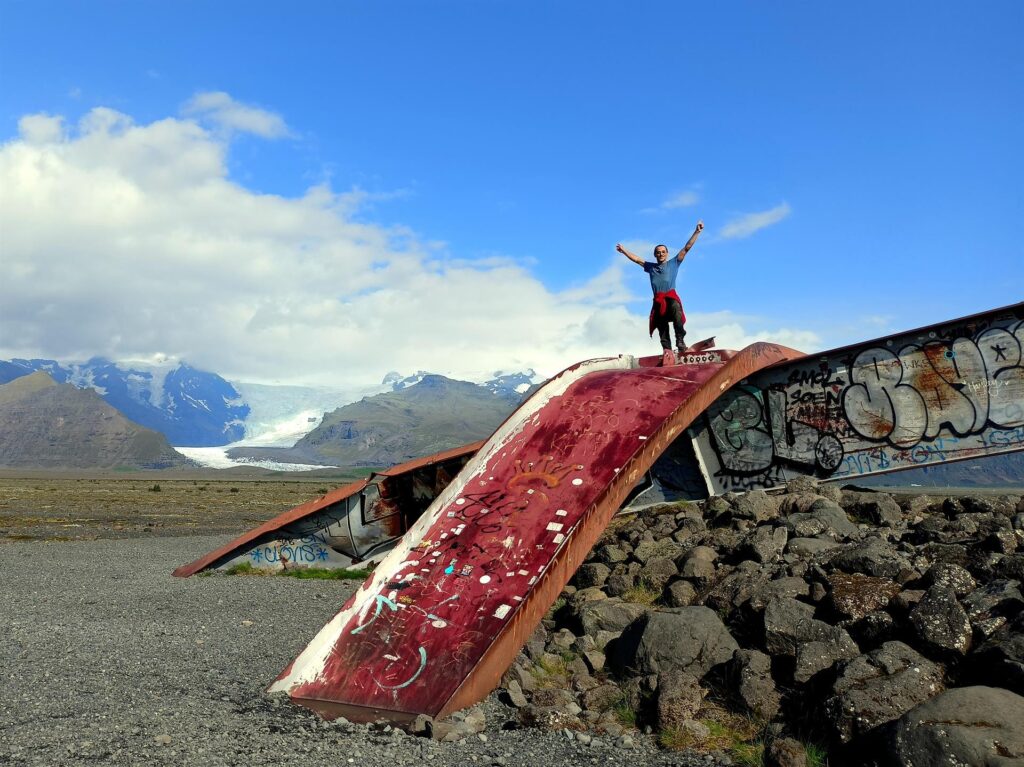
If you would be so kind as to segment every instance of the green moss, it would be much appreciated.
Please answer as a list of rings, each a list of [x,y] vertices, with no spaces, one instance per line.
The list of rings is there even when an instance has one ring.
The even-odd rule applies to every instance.
[[[241,562],[230,567],[224,570],[224,575],[262,575],[266,573],[253,567],[251,563],[247,562]]]
[[[341,569],[319,568],[295,568],[286,570],[278,571],[279,575],[301,579],[324,580],[364,580],[372,573],[372,569]]]
[[[320,580],[364,580],[372,573],[372,569],[340,569],[318,568],[295,568],[284,570],[266,570],[253,567],[251,563],[246,561],[231,566],[223,571],[225,575],[276,575],[301,579]]]

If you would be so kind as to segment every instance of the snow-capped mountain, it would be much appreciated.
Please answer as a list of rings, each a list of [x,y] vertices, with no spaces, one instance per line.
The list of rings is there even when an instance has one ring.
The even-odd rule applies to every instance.
[[[95,390],[104,400],[133,422],[163,433],[172,445],[205,446],[225,445],[241,438],[245,432],[244,424],[250,410],[233,385],[218,375],[196,369],[178,360],[153,363],[115,363],[98,357],[83,363],[65,363],[44,359],[14,359],[3,369],[6,376],[22,370],[26,374],[36,371],[47,372],[57,383],[70,383],[79,388]]]
[[[531,387],[545,380],[532,369],[526,371],[514,372],[494,371],[488,379],[480,381],[471,381],[496,394],[514,397],[524,395]],[[421,370],[410,376],[404,376],[396,371],[390,372],[383,377],[382,384],[388,391],[399,391],[420,383],[425,377],[436,374]]]
[[[513,372],[496,371],[491,379],[484,381],[480,385],[498,394],[522,396],[528,392],[531,388],[545,380],[532,369],[526,371]]]
[[[82,363],[44,359],[17,359],[0,362],[0,384],[39,371],[48,373],[57,383],[70,383],[81,389],[92,389],[131,421],[164,434],[173,446],[198,449],[193,458],[207,465],[216,465],[209,448],[262,447],[290,447],[322,423],[325,414],[344,406],[378,394],[403,391],[439,376],[424,370],[407,376],[397,372],[388,373],[379,384],[352,384],[336,387],[314,387],[231,382],[214,373],[199,370],[179,360],[113,362],[99,357]],[[542,379],[532,370],[520,372],[496,371],[480,375],[471,383],[513,404]],[[228,460],[218,453],[218,460]]]

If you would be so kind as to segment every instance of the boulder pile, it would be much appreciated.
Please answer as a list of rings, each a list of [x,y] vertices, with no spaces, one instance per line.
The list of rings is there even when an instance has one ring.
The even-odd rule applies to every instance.
[[[1021,496],[904,496],[825,485],[803,477],[775,495],[760,491],[715,497],[699,504],[661,505],[615,519],[503,679],[501,696],[515,708],[518,724],[623,738],[635,729],[656,734],[664,747],[730,751],[743,762],[745,748],[766,764],[809,764],[828,754],[829,764],[937,764],[938,755],[959,764],[1024,764],[1024,505]]]

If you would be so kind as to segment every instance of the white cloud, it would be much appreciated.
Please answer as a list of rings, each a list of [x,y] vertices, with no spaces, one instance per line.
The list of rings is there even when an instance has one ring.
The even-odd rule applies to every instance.
[[[780,222],[790,214],[792,208],[784,202],[769,210],[745,214],[738,217],[729,222],[720,230],[719,235],[726,239],[736,239],[745,238],[762,229]]]
[[[411,231],[358,222],[351,215],[363,200],[358,189],[340,193],[321,183],[295,199],[253,192],[228,178],[226,136],[191,119],[168,118],[141,125],[116,110],[97,108],[67,131],[62,118],[36,114],[21,119],[19,136],[0,146],[0,223],[3,277],[0,281],[0,358],[41,356],[61,359],[173,357],[236,380],[345,386],[379,380],[388,370],[427,370],[469,378],[498,369],[534,369],[548,375],[580,360],[622,352],[656,353],[646,334],[646,306],[634,311],[636,289],[646,295],[646,283],[621,256],[611,255],[596,275],[562,292],[551,291],[529,272],[526,263],[503,257],[463,260],[451,256],[443,244],[423,242]],[[691,316],[689,339],[716,332],[721,343],[735,345],[753,338],[742,319]],[[776,330],[774,339],[798,338],[801,331]]]
[[[663,209],[676,209],[696,205],[700,200],[699,194],[693,190],[688,190],[675,194],[662,202],[660,207]]]
[[[203,92],[194,96],[183,108],[183,114],[209,120],[222,129],[254,134],[266,138],[280,138],[291,134],[282,117],[272,112],[238,102],[225,92]]]
[[[700,202],[700,195],[698,190],[701,185],[697,184],[689,189],[671,194],[656,207],[643,208],[640,212],[644,214],[657,214],[672,210],[693,206]]]
[[[18,122],[19,132],[25,142],[32,144],[43,144],[60,141],[64,130],[62,117],[43,114],[23,116]]]

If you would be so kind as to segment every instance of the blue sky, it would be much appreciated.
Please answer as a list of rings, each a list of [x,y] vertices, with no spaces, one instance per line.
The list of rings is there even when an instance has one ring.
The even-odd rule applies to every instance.
[[[470,375],[474,353],[481,369],[529,364],[557,369],[578,354],[655,352],[642,327],[650,295],[643,273],[615,253],[614,244],[682,246],[699,217],[708,228],[681,271],[679,286],[694,335],[715,331],[736,342],[764,336],[811,351],[1021,301],[1024,282],[1021,127],[1024,123],[1024,7],[1018,2],[817,4],[808,3],[540,2],[15,2],[0,3],[0,137],[7,152],[28,143],[24,119],[28,115],[62,116],[64,132],[50,144],[74,145],[89,132],[78,122],[98,108],[116,111],[135,126],[200,125],[200,141],[222,148],[223,173],[244,199],[302,201],[310,188],[327,189],[340,226],[309,247],[318,259],[330,258],[326,240],[348,237],[395,255],[347,255],[346,269],[382,273],[347,292],[309,286],[308,301],[339,301],[349,313],[309,316],[310,325],[342,322],[385,306],[389,321],[331,349],[336,358],[358,353],[360,375],[424,365]],[[158,309],[146,333],[122,333],[119,326],[140,324],[130,311],[69,335],[66,314],[14,308],[0,317],[0,349],[9,355],[180,355],[244,378],[297,380],[297,360],[284,354],[253,367],[223,349],[294,347],[302,331],[293,294],[279,299],[291,331],[242,341],[259,323],[243,311],[213,320],[219,328],[238,322],[235,334],[170,330],[172,308]],[[432,276],[462,284],[447,268],[463,269],[467,293],[509,292],[527,312],[554,327],[550,338],[504,307],[506,326],[481,315],[457,292],[437,298],[453,316],[404,350],[405,324],[424,324],[440,309],[423,296],[404,310],[402,291],[429,290],[433,280],[405,281],[414,261],[437,263]],[[0,258],[43,281],[50,269],[75,270],[74,242],[46,241],[29,230],[62,228],[61,216],[26,215],[11,203]],[[222,297],[236,291],[228,272],[241,258],[215,241],[195,246],[219,271],[186,258],[175,271],[187,282],[211,280]],[[35,303],[95,312],[146,287],[123,284],[94,304],[72,291],[42,293]],[[118,280],[93,263],[124,244],[113,222],[91,244],[82,283]],[[291,255],[264,254],[281,266],[307,246],[294,231],[277,237]],[[196,292],[169,298],[167,307],[200,307],[210,298]],[[156,195],[134,163],[130,173],[139,194]],[[575,344],[557,335],[562,322],[582,329]],[[554,356],[530,356],[536,346],[558,349]],[[95,154],[70,167],[97,169]],[[165,166],[175,157],[157,153],[152,162]],[[102,153],[128,151],[113,141]],[[243,215],[223,226],[247,227]]]

